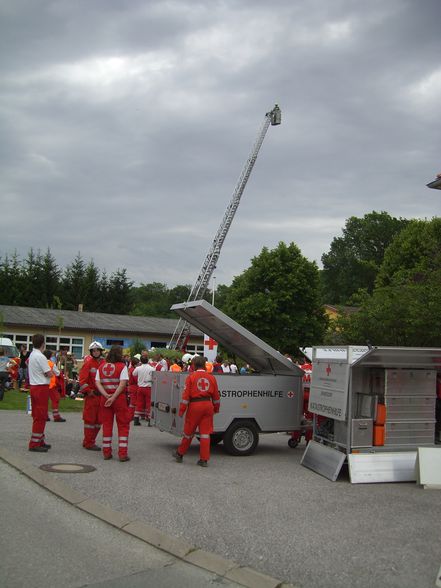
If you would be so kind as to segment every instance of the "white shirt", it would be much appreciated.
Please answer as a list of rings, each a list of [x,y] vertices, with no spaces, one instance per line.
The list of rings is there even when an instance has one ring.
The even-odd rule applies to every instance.
[[[29,360],[28,367],[29,381],[30,385],[48,385],[51,378],[44,375],[45,373],[50,371],[50,369],[47,358],[45,356],[41,351],[37,349],[33,349],[30,355]]]
[[[147,387],[151,386],[152,382],[152,373],[156,371],[154,367],[147,363],[148,364],[142,364],[137,366],[133,372],[133,376],[137,376],[138,380],[138,387]]]
[[[230,366],[230,372],[234,374],[235,374],[239,371],[238,370],[237,366],[233,363],[231,363]]]
[[[223,373],[231,373],[230,367],[231,366],[227,365],[222,364],[222,369]]]

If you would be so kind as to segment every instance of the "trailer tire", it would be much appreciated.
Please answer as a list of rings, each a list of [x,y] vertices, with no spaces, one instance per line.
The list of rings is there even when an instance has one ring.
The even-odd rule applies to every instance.
[[[293,449],[297,447],[299,443],[299,440],[296,440],[292,438],[291,437],[288,441],[288,446]]]
[[[255,450],[258,444],[259,438],[259,433],[257,427],[253,421],[235,421],[230,426],[225,433],[223,438],[225,451],[231,455],[240,456],[247,456],[252,454]]]

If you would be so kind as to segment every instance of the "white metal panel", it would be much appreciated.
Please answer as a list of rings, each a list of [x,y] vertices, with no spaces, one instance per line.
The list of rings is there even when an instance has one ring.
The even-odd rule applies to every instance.
[[[349,466],[349,471],[351,483],[368,483],[391,482],[408,482],[416,480],[415,470],[416,456],[416,451],[410,452],[379,453],[365,454],[355,454],[353,453],[348,456]]]
[[[311,440],[308,444],[300,463],[304,466],[310,469],[332,481],[336,481],[346,457],[344,453]]]
[[[423,448],[419,447],[417,451],[416,470],[416,476],[418,483],[426,487],[441,486],[441,447]]]
[[[311,378],[309,402],[309,411],[315,414],[341,421],[346,420],[346,412],[348,397],[350,366],[347,362],[337,362],[337,360],[319,360],[313,363],[313,369]]]
[[[175,311],[188,322],[213,338],[224,346],[231,352],[236,354],[245,361],[254,369],[260,372],[292,375],[302,377],[304,373],[297,365],[290,361],[286,357],[219,310],[204,300],[172,305],[171,310]]]

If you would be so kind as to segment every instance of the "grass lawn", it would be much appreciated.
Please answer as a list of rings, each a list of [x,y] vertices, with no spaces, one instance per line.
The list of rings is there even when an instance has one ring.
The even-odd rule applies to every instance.
[[[27,394],[25,393],[14,390],[5,390],[3,401],[0,401],[0,410],[26,410],[27,400]],[[59,409],[61,413],[68,412],[81,412],[83,408],[83,401],[76,401],[69,398],[62,398],[60,401]],[[51,404],[49,401],[49,413],[51,409]]]

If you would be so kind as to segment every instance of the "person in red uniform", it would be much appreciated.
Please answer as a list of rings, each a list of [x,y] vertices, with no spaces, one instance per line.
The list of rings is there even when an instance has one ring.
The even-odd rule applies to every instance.
[[[96,374],[99,367],[104,361],[102,354],[104,350],[103,346],[97,341],[93,341],[89,347],[90,356],[85,358],[83,365],[79,373],[80,393],[85,395],[83,412],[84,430],[83,447],[88,450],[99,451],[102,449],[96,444],[96,438],[101,427],[99,410],[101,394],[96,387]]]
[[[45,346],[45,340],[44,335],[38,333],[32,336],[33,350],[29,358],[28,368],[30,387],[30,393],[32,405],[32,415],[33,421],[31,438],[29,444],[29,451],[40,452],[47,452],[51,446],[45,442],[45,437],[44,432],[48,415],[49,383],[53,373],[49,368],[48,362],[43,353]]]
[[[63,376],[56,366],[52,360],[51,362],[52,351],[45,349],[44,354],[48,361],[49,368],[54,374],[51,379],[49,385],[49,397],[51,401],[53,418],[54,422],[66,422],[66,419],[62,418],[59,411],[60,393],[59,389],[60,387],[60,380]],[[48,416],[47,421],[51,420]]]
[[[121,462],[129,461],[128,450],[128,437],[130,425],[130,413],[127,401],[126,391],[129,377],[127,367],[123,360],[122,347],[118,346],[113,346],[110,350],[105,361],[99,367],[96,376],[96,386],[102,396],[100,400],[100,412],[103,429],[103,456],[105,460],[112,458],[112,444],[113,422],[115,417],[118,430],[118,455]]]
[[[131,422],[134,418],[135,409],[136,409],[137,398],[138,378],[133,373],[139,362],[138,358],[133,357],[128,368],[129,379],[128,386],[129,402],[130,418]]]
[[[219,412],[220,406],[220,397],[216,378],[205,371],[205,359],[197,355],[192,361],[194,371],[187,377],[179,411],[180,418],[186,412],[183,437],[178,449],[173,454],[177,462],[182,462],[183,457],[189,448],[196,429],[199,429],[200,443],[200,458],[197,465],[207,467],[210,456],[210,435],[213,431],[213,415]]]

